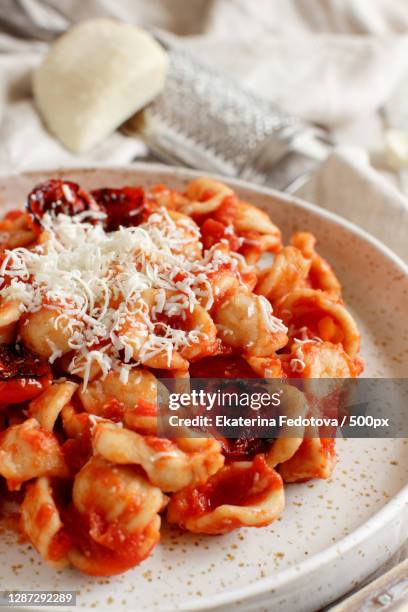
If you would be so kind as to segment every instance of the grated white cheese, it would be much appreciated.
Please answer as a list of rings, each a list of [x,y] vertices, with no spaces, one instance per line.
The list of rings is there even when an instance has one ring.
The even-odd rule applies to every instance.
[[[106,232],[102,225],[89,222],[104,217],[101,213],[87,211],[73,217],[63,215],[53,216],[47,213],[41,222],[49,240],[35,247],[6,250],[0,268],[0,293],[3,300],[18,300],[24,312],[31,313],[45,307],[56,311],[55,328],[69,331],[69,347],[76,353],[68,367],[70,373],[82,376],[85,388],[90,380],[92,368],[96,362],[105,377],[111,369],[119,370],[121,381],[126,384],[131,368],[147,361],[156,355],[165,354],[169,366],[174,352],[206,338],[205,334],[199,330],[178,329],[171,326],[171,317],[177,316],[184,322],[199,303],[209,311],[215,300],[209,275],[215,273],[225,264],[238,273],[238,267],[244,271],[250,269],[243,258],[220,245],[215,245],[200,257],[191,255],[191,244],[201,250],[199,229],[190,219],[173,220],[166,209],[162,208],[154,212],[145,223],[137,227],[121,228],[114,232]],[[287,329],[280,320],[272,316],[271,306],[265,298],[258,296],[262,311],[270,331],[283,331]],[[62,355],[56,346],[49,344],[52,353],[49,359],[51,363]],[[131,341],[123,330],[128,322],[136,332]],[[153,304],[146,297],[148,292],[153,295]],[[134,358],[135,346],[138,350],[138,360]]]
[[[47,337],[46,341],[52,352],[51,356],[49,357],[49,361],[52,365],[55,361],[55,360],[62,356],[62,351],[56,347],[55,343],[54,343],[49,339]]]
[[[307,339],[301,340],[303,339],[294,338],[294,342],[296,346],[295,353],[295,357],[290,360],[290,366],[293,372],[301,372],[305,369],[306,365],[304,359],[305,357],[303,351],[303,345],[310,343],[314,344],[316,342],[311,339]]]
[[[261,310],[263,318],[267,328],[274,333],[280,332],[287,333],[288,329],[280,319],[272,315],[273,311],[271,304],[263,295],[258,295],[257,297]]]
[[[292,358],[290,362],[290,366],[292,371],[295,372],[301,372],[305,369],[306,365],[304,361],[302,359],[296,358]]]

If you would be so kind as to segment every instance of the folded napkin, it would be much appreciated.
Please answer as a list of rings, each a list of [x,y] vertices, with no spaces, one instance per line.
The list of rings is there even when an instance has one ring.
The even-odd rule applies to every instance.
[[[339,147],[333,153],[323,164],[317,172],[297,191],[296,195],[342,216],[361,227],[384,243],[404,260],[408,263],[408,199],[388,179],[384,177],[370,165],[369,157],[363,150],[356,147]]]

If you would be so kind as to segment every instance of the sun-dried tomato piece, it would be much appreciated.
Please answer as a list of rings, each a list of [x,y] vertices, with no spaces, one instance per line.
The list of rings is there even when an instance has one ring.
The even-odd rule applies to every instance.
[[[0,344],[0,380],[6,380],[14,378],[39,378],[47,375],[49,371],[49,367],[48,363],[42,360],[36,355],[21,345],[16,345]]]
[[[93,197],[89,194],[76,183],[59,179],[51,179],[36,186],[31,192],[28,197],[27,204],[27,208],[38,222],[46,212],[57,214],[64,214],[69,216],[73,216],[82,212],[90,210],[95,211],[99,211],[100,209]]]
[[[12,346],[5,344],[0,344],[0,404],[18,404],[32,399],[38,395],[51,384],[52,377],[50,366],[33,353],[20,346]]]
[[[227,460],[234,461],[241,461],[251,459],[260,453],[264,453],[268,451],[272,443],[272,439],[265,439],[246,436],[244,431],[241,437],[234,439],[225,439],[221,440],[222,450]]]
[[[125,227],[136,226],[144,222],[158,205],[154,202],[146,199],[144,190],[140,187],[130,187],[126,186],[122,188],[103,188],[90,192],[102,210],[107,215],[106,228],[109,231],[116,231],[120,226]]]

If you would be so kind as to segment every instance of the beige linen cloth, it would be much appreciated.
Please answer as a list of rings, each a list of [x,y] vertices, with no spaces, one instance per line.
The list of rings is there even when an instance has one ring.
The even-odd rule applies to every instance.
[[[408,188],[404,196],[402,177],[374,167],[372,162],[382,165],[386,122],[396,117],[408,127],[408,0],[3,0],[0,4],[0,173],[7,173],[48,166],[90,164],[94,162],[128,163],[147,154],[143,142],[115,133],[86,155],[73,156],[48,134],[34,108],[30,88],[30,72],[41,60],[56,32],[63,32],[73,23],[95,16],[110,16],[150,28],[160,28],[173,33],[184,46],[204,60],[226,70],[250,88],[273,101],[284,109],[328,127],[340,144],[317,172],[299,191],[299,195],[356,223],[380,239],[408,262]],[[31,25],[31,38],[27,37],[25,26],[27,19]],[[406,555],[406,549],[398,554],[394,562]],[[384,107],[393,111],[388,117]]]

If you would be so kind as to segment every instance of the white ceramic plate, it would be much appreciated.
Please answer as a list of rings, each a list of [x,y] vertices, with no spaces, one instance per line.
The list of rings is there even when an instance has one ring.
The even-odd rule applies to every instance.
[[[222,537],[200,537],[165,528],[161,543],[146,562],[124,575],[108,579],[93,579],[71,570],[55,573],[45,565],[30,545],[18,543],[13,533],[0,533],[0,588],[21,589],[78,590],[78,602],[81,607],[102,610],[279,610],[290,612],[316,610],[350,589],[391,556],[406,537],[408,525],[408,442],[404,440],[369,440],[351,439],[338,441],[339,462],[332,479],[288,486],[286,507],[281,520],[267,528],[239,530]],[[407,375],[408,337],[408,271],[406,266],[384,246],[358,228],[328,212],[285,195],[236,181],[228,181],[244,198],[268,211],[273,219],[283,230],[286,238],[296,229],[310,230],[318,237],[320,250],[333,265],[344,286],[345,296],[362,330],[362,352],[367,364],[365,375],[379,377],[403,377]],[[147,185],[162,182],[179,188],[198,173],[165,167],[139,164],[126,169],[104,168],[64,171],[62,176],[81,183],[85,188],[131,184]],[[21,206],[33,184],[58,173],[52,171],[0,178],[0,203],[2,207]]]

